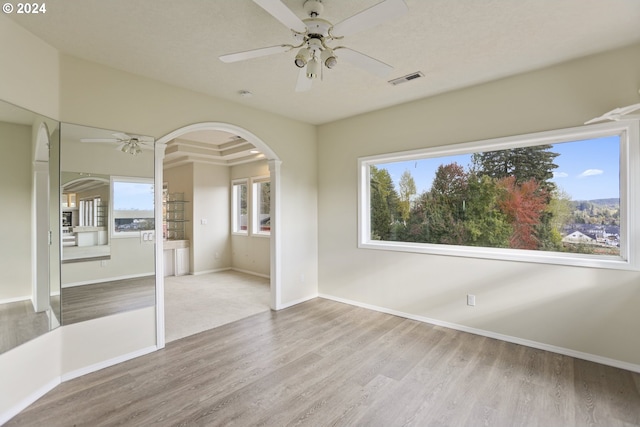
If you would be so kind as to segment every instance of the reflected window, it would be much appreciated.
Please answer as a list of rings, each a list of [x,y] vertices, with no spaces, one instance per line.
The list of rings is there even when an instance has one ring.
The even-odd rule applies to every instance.
[[[138,236],[141,231],[155,230],[154,199],[154,185],[152,179],[134,178],[112,178],[112,190],[113,210],[112,233],[114,237]]]

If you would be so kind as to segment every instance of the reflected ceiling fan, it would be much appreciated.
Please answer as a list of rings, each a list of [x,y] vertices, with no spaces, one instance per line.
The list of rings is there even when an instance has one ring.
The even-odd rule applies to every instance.
[[[135,156],[141,153],[143,148],[148,145],[151,149],[153,145],[154,139],[146,136],[130,135],[123,133],[113,133],[113,138],[82,138],[80,142],[91,143],[115,143],[119,144],[117,148],[121,151]]]
[[[321,74],[323,65],[329,69],[334,68],[340,60],[344,60],[384,79],[394,67],[357,51],[343,46],[331,47],[331,43],[344,37],[370,29],[389,20],[397,18],[409,12],[404,0],[385,0],[346,19],[335,25],[319,17],[324,7],[321,0],[305,0],[304,9],[310,18],[301,20],[280,0],[252,0],[287,27],[291,29],[295,44],[285,44],[223,55],[218,58],[225,63],[231,63],[299,49],[294,62],[300,70],[296,87],[297,92],[310,90],[313,79]]]

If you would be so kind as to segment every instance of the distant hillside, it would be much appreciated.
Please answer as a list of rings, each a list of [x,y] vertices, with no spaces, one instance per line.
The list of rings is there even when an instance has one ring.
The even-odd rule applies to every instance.
[[[577,201],[573,201],[576,203],[589,203],[594,205],[603,206],[615,206],[615,207],[619,206],[620,202],[620,198],[606,198],[604,199],[583,200]]]

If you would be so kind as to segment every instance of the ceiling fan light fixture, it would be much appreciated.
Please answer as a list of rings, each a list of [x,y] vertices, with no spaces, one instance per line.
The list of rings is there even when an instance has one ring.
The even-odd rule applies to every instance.
[[[296,56],[294,61],[295,65],[299,68],[304,68],[310,60],[312,55],[310,49],[306,47],[302,47]]]
[[[321,59],[325,66],[329,69],[330,69],[334,68],[337,64],[337,59],[332,49],[328,48],[324,50],[323,50],[321,54]]]
[[[141,149],[137,140],[132,140],[125,142],[121,148],[121,151],[128,154],[135,156],[142,153],[142,149]]]
[[[318,60],[314,57],[309,61],[307,66],[306,73],[307,78],[312,79],[317,77],[320,71],[321,67],[321,66]]]

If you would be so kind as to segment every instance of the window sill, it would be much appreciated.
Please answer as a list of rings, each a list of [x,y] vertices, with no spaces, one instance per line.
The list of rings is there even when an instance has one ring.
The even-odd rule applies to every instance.
[[[628,270],[639,271],[639,267],[631,262],[620,257],[613,256],[606,258],[599,255],[575,254],[556,252],[548,252],[527,250],[457,246],[381,241],[371,241],[358,244],[359,249],[368,249],[425,254],[444,256],[451,256],[497,260],[547,264],[608,269]]]

